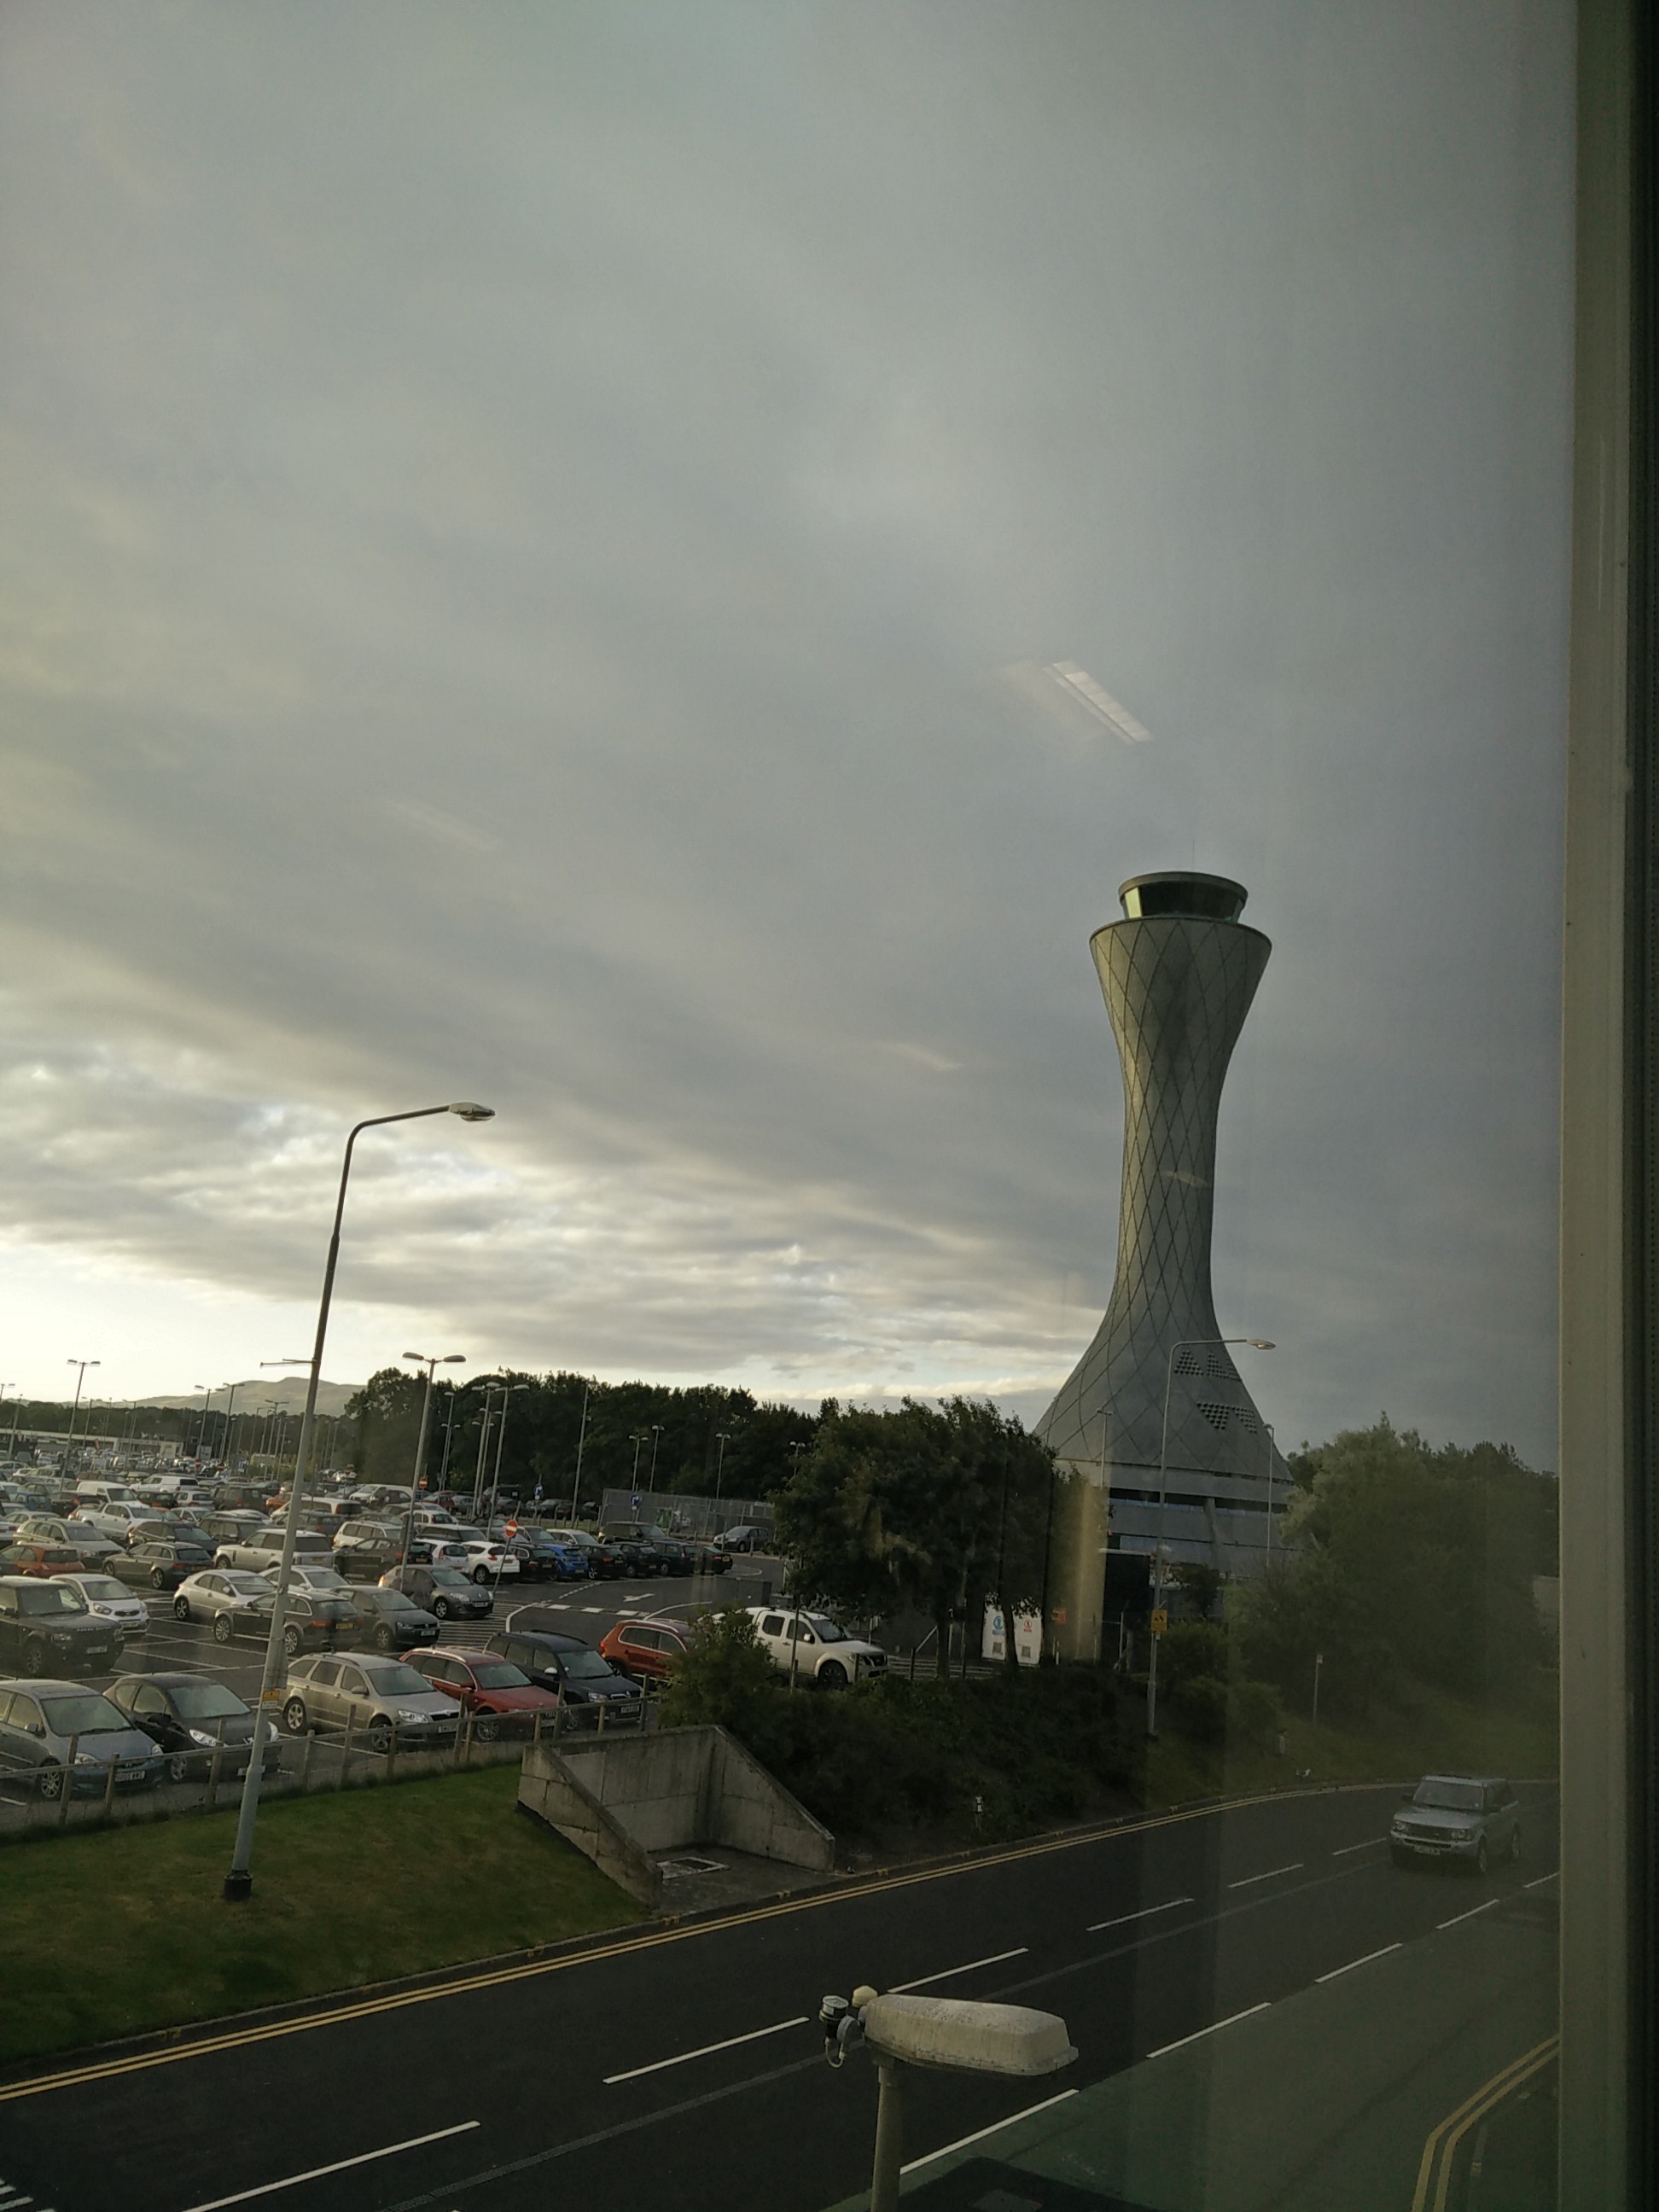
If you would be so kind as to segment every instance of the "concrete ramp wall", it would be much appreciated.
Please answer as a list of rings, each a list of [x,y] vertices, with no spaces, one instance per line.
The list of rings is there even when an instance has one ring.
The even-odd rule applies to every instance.
[[[829,1872],[834,1865],[835,1839],[737,1741],[718,1726],[708,1726],[593,1740],[579,1747],[533,1746],[523,1760],[518,1804],[564,1836],[629,1893],[653,1908],[660,1904],[664,1877],[657,1862],[661,1856],[698,1844],[720,1846],[799,1869]]]

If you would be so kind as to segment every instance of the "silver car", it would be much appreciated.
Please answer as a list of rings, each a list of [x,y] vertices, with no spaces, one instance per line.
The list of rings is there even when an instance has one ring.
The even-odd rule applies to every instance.
[[[55,1578],[76,1588],[93,1615],[111,1621],[119,1631],[125,1642],[148,1632],[150,1616],[143,1601],[111,1575],[93,1571],[67,1574]]]
[[[1512,1786],[1501,1778],[1429,1774],[1419,1782],[1404,1809],[1393,1818],[1389,1839],[1391,1857],[1397,1866],[1450,1862],[1484,1875],[1494,1857],[1518,1860],[1521,1853],[1520,1807]]]
[[[301,1736],[317,1726],[350,1728],[378,1752],[390,1752],[395,1737],[399,1748],[412,1750],[441,1747],[455,1741],[459,1711],[453,1699],[433,1689],[423,1676],[399,1659],[368,1655],[318,1655],[300,1660],[289,1668],[282,1722],[289,1734]]]
[[[81,1684],[40,1679],[0,1683],[0,1774],[46,1799],[61,1797],[67,1782],[73,1794],[104,1794],[112,1770],[117,1791],[150,1786],[160,1776],[162,1762],[153,1741],[105,1696]]]

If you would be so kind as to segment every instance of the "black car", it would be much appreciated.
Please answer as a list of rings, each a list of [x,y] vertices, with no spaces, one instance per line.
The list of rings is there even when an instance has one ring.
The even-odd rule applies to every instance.
[[[442,1631],[440,1618],[401,1590],[377,1584],[355,1592],[353,1600],[364,1619],[361,1639],[385,1653],[402,1652],[417,1646],[435,1643]]]
[[[334,1538],[331,1562],[344,1579],[374,1583],[401,1563],[404,1554],[401,1527],[394,1528],[383,1524],[355,1519],[343,1523]]]
[[[221,1778],[234,1778],[245,1774],[251,1753],[254,1714],[234,1691],[198,1674],[180,1671],[122,1676],[106,1694],[165,1753],[167,1777],[176,1783],[209,1776],[217,1751]],[[268,1727],[264,1771],[272,1773],[281,1765],[273,1731]]]
[[[112,1555],[107,1570],[128,1584],[173,1591],[189,1577],[213,1565],[213,1552],[204,1543],[169,1539],[158,1540],[143,1540],[131,1544],[125,1554]]]
[[[415,1564],[395,1568],[381,1577],[381,1587],[401,1591],[441,1620],[488,1618],[494,1611],[494,1598],[489,1585],[476,1583],[454,1567]]]
[[[639,1685],[615,1669],[593,1648],[577,1638],[555,1632],[507,1630],[493,1633],[483,1646],[518,1665],[534,1685],[562,1696],[567,1705],[597,1706],[602,1703],[635,1705],[642,1694]]]
[[[40,1676],[56,1670],[77,1674],[103,1671],[112,1668],[121,1647],[121,1636],[113,1623],[93,1613],[78,1590],[58,1579],[0,1576],[0,1662],[20,1668],[25,1675]]]

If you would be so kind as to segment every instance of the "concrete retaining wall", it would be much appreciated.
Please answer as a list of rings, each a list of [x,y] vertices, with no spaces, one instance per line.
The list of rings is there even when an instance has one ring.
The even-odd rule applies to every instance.
[[[714,1844],[801,1869],[829,1872],[834,1866],[835,1838],[738,1741],[720,1727],[704,1726],[556,1747],[545,1743],[526,1753],[518,1803],[562,1834],[630,1895],[654,1908],[660,1902],[663,1878],[656,1859],[696,1844]]]

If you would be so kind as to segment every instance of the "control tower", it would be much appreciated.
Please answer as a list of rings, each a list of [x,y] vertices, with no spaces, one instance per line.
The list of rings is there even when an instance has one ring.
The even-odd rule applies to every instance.
[[[1269,1511],[1286,1500],[1289,1474],[1221,1337],[1243,1332],[1218,1326],[1212,1297],[1211,1245],[1218,1114],[1228,1062],[1272,951],[1268,939],[1237,920],[1248,896],[1243,885],[1213,875],[1168,872],[1131,878],[1119,890],[1124,917],[1099,929],[1090,941],[1123,1069],[1124,1137],[1115,1281],[1101,1328],[1037,1426],[1056,1453],[1073,1499],[1060,1644],[1083,1653],[1099,1638],[1103,1545],[1150,1556],[1158,1540],[1160,1453],[1168,1382],[1167,1501],[1163,1529],[1170,1561],[1209,1564],[1235,1577],[1260,1573],[1267,1558]]]

